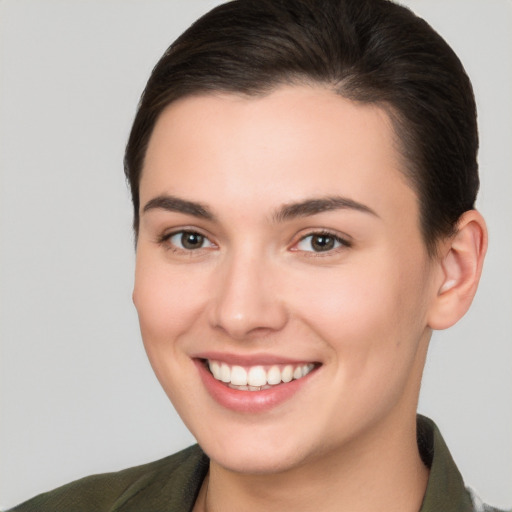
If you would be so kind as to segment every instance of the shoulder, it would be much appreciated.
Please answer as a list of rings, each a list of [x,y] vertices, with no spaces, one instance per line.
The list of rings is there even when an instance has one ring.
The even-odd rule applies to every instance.
[[[474,508],[474,512],[512,512],[512,508],[508,511],[507,511],[493,507],[483,502],[473,490],[468,486],[467,490],[471,498],[472,503]]]
[[[178,510],[184,510],[193,503],[208,469],[209,462],[199,446],[195,445],[173,455],[150,463],[116,472],[89,476],[65,485],[54,490],[37,496],[14,508],[10,512],[70,512],[89,512],[94,511],[107,512],[150,509],[155,510]]]

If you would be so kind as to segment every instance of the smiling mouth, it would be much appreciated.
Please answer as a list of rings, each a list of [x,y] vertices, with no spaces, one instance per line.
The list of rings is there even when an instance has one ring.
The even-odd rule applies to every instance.
[[[235,365],[230,365],[222,361],[210,360],[205,359],[203,362],[211,374],[216,380],[225,384],[232,389],[243,391],[260,391],[268,389],[303,378],[315,369],[318,365],[313,363],[273,365],[268,366],[258,365],[246,367]]]

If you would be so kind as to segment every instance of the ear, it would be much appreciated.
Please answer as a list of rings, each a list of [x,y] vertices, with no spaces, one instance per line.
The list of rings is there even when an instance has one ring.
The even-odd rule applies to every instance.
[[[432,301],[428,316],[428,324],[432,329],[439,330],[448,328],[457,322],[468,310],[474,297],[480,278],[484,259],[487,248],[487,229],[484,219],[478,211],[471,210],[464,213],[458,221],[456,234],[441,244],[441,255],[438,264],[440,266],[439,281],[436,285],[437,294]]]

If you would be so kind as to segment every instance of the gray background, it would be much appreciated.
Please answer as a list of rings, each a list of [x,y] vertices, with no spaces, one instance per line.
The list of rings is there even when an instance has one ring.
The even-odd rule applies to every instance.
[[[115,470],[159,458],[193,442],[152,374],[141,344],[131,293],[134,258],[131,233],[131,208],[122,170],[123,149],[138,98],[153,65],[170,42],[195,18],[218,1],[108,0],[0,0],[0,367],[1,373],[0,508],[10,506],[31,496],[87,474]],[[466,480],[485,499],[497,505],[512,506],[512,234],[512,126],[512,3],[508,0],[408,0],[408,4],[440,31],[461,57],[474,83],[480,113],[482,192],[478,203],[489,224],[490,248],[481,287],[469,315],[449,331],[434,334],[419,410],[436,419]]]

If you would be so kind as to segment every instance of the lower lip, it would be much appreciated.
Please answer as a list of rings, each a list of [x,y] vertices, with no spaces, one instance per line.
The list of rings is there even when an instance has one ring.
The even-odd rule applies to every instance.
[[[217,403],[226,408],[237,412],[250,413],[256,413],[268,411],[289,399],[308,381],[310,376],[316,371],[314,370],[304,377],[292,381],[288,383],[282,383],[271,388],[259,391],[236,390],[229,387],[224,383],[216,380],[206,367],[203,360],[196,359],[195,362],[204,385],[211,396]]]

